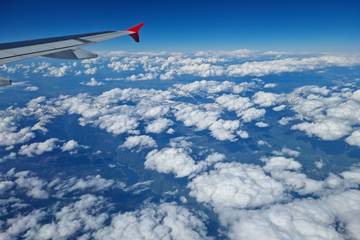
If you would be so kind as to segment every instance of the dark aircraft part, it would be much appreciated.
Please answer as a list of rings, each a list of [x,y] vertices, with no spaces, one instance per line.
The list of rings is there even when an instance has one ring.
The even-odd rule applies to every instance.
[[[0,87],[3,87],[12,85],[12,81],[8,79],[2,78],[0,76]]]
[[[139,42],[140,40],[139,33],[140,29],[144,26],[144,23],[141,23],[137,25],[128,29],[129,32],[133,32],[133,33],[129,35],[134,39],[135,42]]]

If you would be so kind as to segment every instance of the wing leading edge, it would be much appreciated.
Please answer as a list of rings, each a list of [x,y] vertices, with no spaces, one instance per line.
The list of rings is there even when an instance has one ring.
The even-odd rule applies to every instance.
[[[40,56],[64,59],[87,59],[97,57],[96,54],[83,50],[80,47],[97,43],[119,37],[129,35],[137,42],[139,42],[139,32],[145,23],[141,23],[124,31],[111,31],[90,33],[65,36],[41,39],[0,44],[0,65],[33,57]]]

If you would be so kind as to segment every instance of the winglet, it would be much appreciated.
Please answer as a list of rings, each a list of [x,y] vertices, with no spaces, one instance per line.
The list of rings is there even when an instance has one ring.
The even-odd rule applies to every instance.
[[[133,33],[130,33],[130,35],[134,40],[135,42],[139,42],[140,38],[139,37],[139,33],[140,29],[144,26],[144,23],[143,22],[139,24],[128,29],[129,32],[131,32]]]

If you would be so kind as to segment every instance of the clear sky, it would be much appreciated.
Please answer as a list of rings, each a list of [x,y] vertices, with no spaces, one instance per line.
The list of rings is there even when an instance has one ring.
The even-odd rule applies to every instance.
[[[134,45],[128,37],[96,45],[95,50],[129,50],[133,51],[146,50],[188,51],[201,50],[225,50],[245,48],[256,50],[311,51],[314,52],[326,51],[335,52],[355,52],[360,50],[360,0],[314,0],[262,1],[258,0],[248,1],[230,1],[226,0],[202,1],[173,0],[169,1],[135,0],[131,1],[121,0],[86,0],[59,0],[55,1],[45,0],[1,0],[0,7],[0,42],[5,42],[69,34],[108,30],[122,30],[142,21],[146,22],[142,34],[142,44]]]

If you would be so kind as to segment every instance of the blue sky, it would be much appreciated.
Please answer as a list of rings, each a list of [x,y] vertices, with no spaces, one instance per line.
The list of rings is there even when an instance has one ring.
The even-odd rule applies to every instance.
[[[0,42],[4,42],[69,34],[87,32],[118,29],[125,29],[144,20],[145,24],[142,34],[142,44],[135,45],[127,38],[115,40],[92,47],[97,50],[129,50],[133,51],[148,50],[186,51],[248,48],[258,50],[312,51],[349,52],[359,51],[360,33],[360,1],[337,1],[333,0],[301,1],[234,1],[188,1],[184,0],[164,1],[115,1],[111,0],[93,1],[72,1],[68,0],[56,1],[35,0],[31,1],[12,0],[2,2],[0,10],[0,25],[1,31]]]

